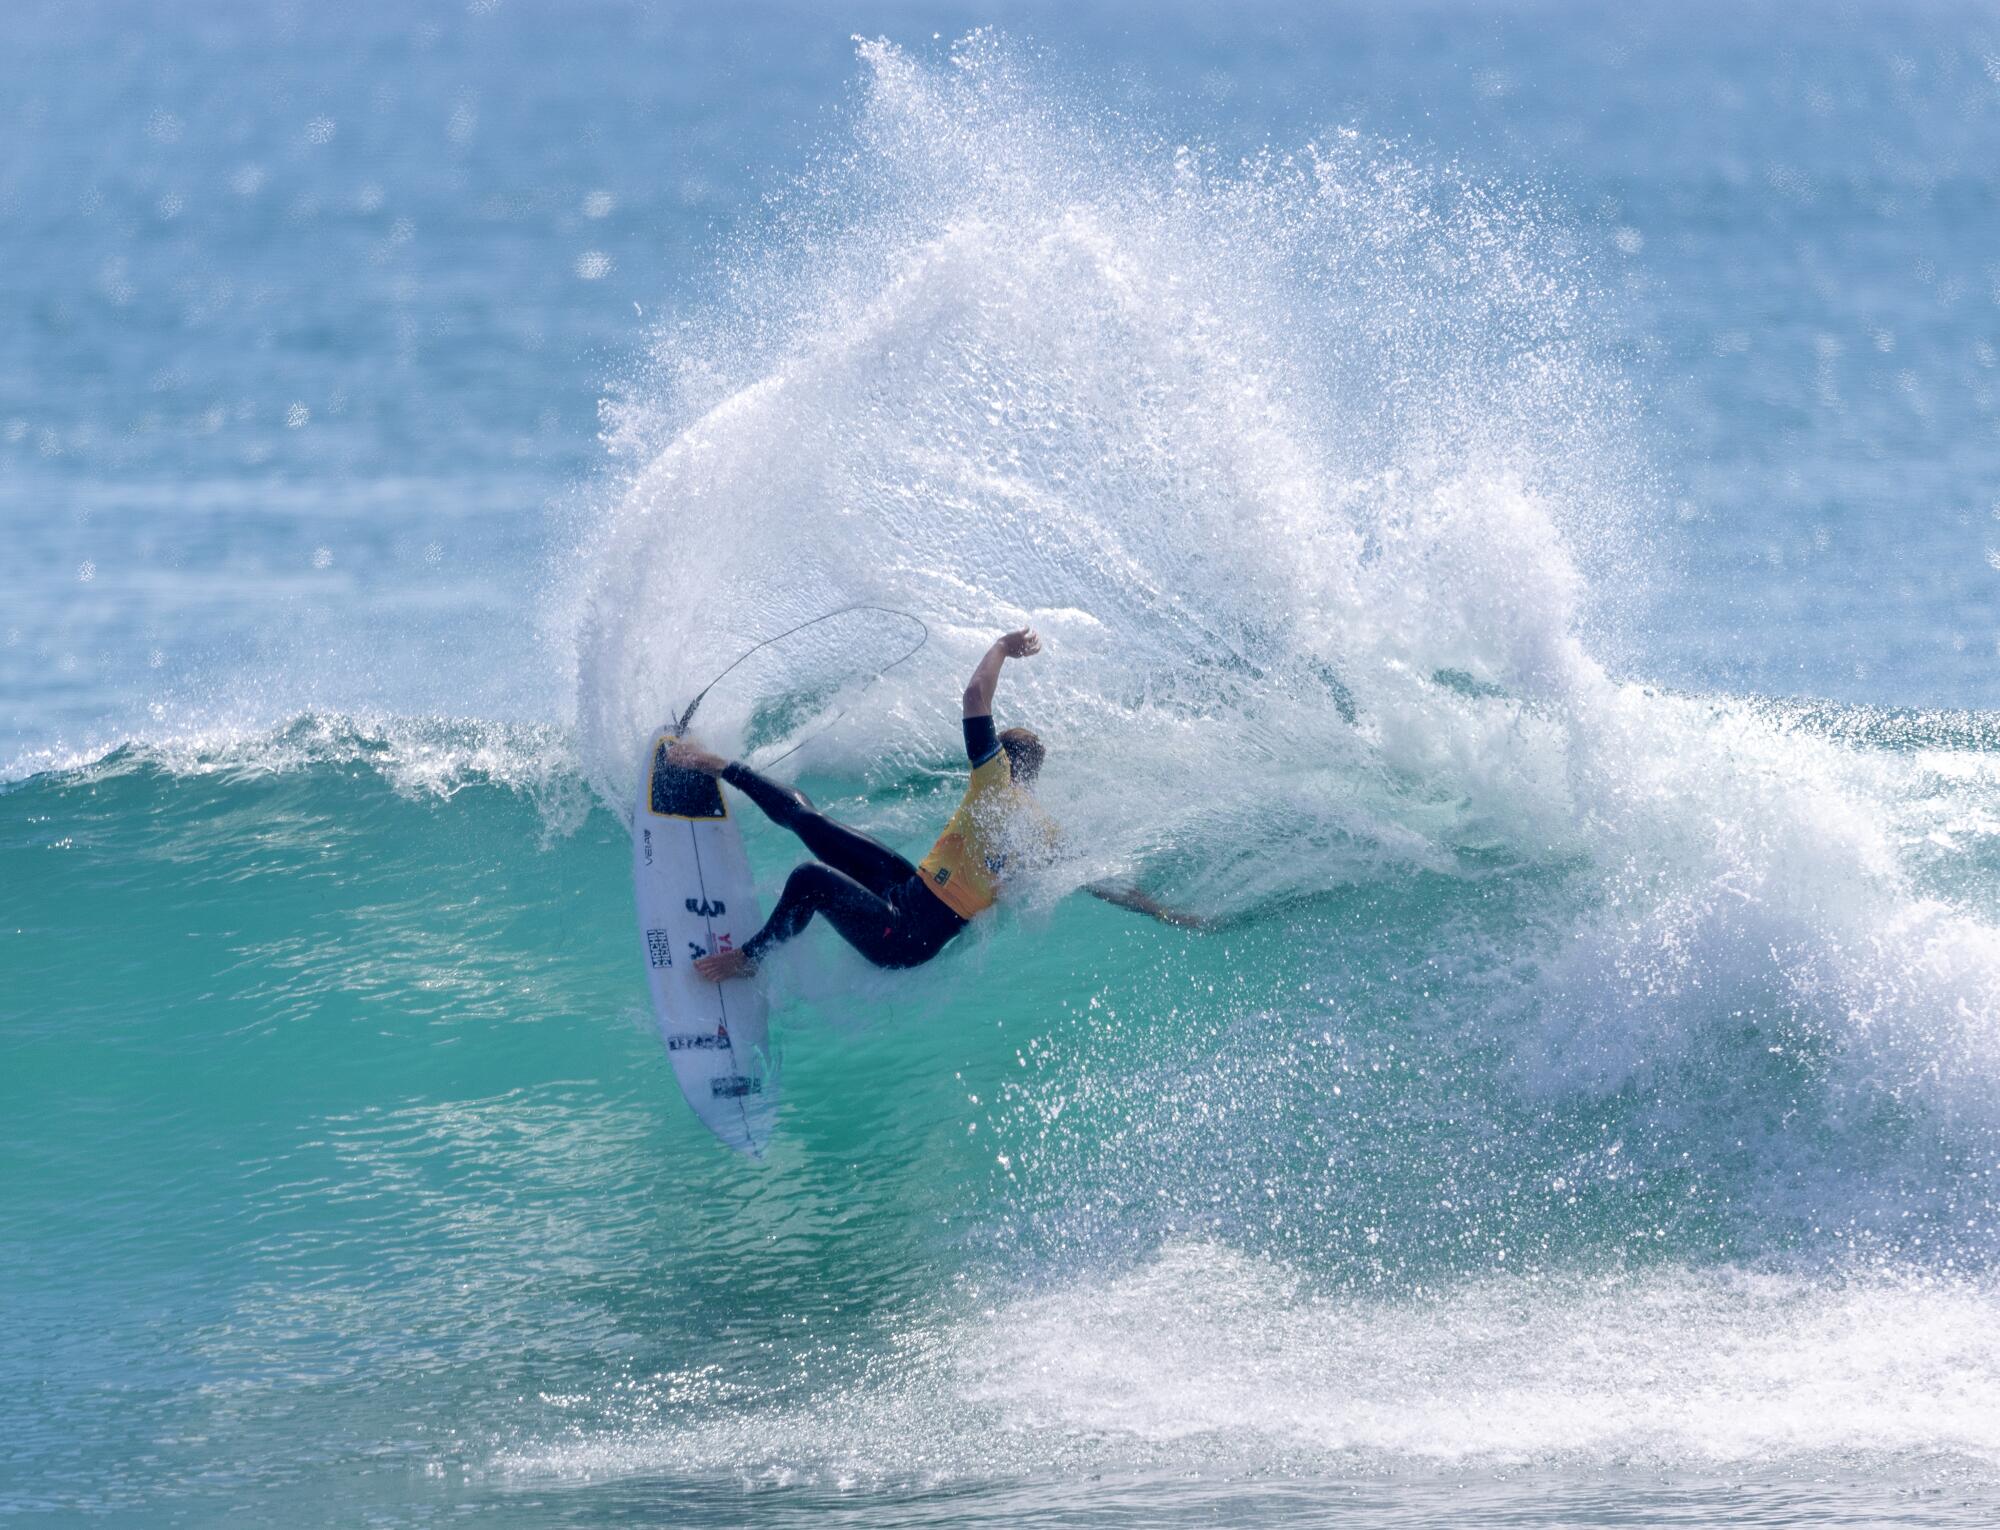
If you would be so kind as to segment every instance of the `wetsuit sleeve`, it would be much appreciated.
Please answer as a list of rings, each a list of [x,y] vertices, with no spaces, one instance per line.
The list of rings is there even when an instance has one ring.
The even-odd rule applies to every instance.
[[[991,715],[964,718],[963,723],[964,738],[969,762],[975,769],[994,757],[1001,748]]]

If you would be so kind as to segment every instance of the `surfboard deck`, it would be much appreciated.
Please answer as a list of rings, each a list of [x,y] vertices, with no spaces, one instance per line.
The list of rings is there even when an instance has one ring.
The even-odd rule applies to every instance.
[[[741,833],[717,780],[667,763],[666,752],[676,735],[665,727],[654,734],[643,762],[633,823],[634,883],[642,946],[655,1020],[682,1093],[695,1113],[722,1142],[752,1157],[762,1157],[775,1118],[777,1082],[768,1044],[768,1007],[760,987],[745,978],[714,984],[696,976],[691,963],[698,957],[746,941],[762,924]]]

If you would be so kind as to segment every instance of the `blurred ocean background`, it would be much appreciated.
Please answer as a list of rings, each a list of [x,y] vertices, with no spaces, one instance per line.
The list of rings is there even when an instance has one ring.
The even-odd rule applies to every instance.
[[[0,1392],[0,1514],[30,1523],[502,1524],[1991,1524],[2000,1492],[2000,624],[2000,17],[1980,4],[640,4],[16,3],[0,21]],[[623,813],[648,731],[758,637],[857,601],[921,615],[930,644],[875,686],[858,683],[901,633],[857,616],[741,670],[702,714],[718,747],[777,754],[827,809],[920,854],[958,795],[957,688],[995,630],[1032,621],[1049,651],[1008,669],[999,711],[1050,741],[1046,797],[1076,852],[930,968],[874,974],[817,928],[769,966],[784,1096],[768,1161],[730,1155],[686,1111],[647,1011]],[[1200,934],[1139,922],[1076,893],[1121,876],[1217,921]],[[749,848],[768,901],[799,849],[756,822]]]

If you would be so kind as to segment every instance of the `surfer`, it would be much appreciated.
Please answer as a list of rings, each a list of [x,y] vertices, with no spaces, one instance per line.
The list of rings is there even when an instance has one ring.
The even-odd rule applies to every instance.
[[[772,913],[758,933],[740,947],[698,958],[693,970],[716,983],[751,974],[766,951],[801,932],[816,914],[823,915],[866,960],[885,968],[913,968],[931,960],[975,918],[993,906],[1008,872],[1054,853],[1058,832],[1029,792],[1047,754],[1037,734],[1019,726],[996,732],[991,712],[1004,661],[1039,654],[1041,641],[1032,629],[1022,628],[999,636],[981,659],[962,695],[964,743],[972,773],[964,797],[931,850],[917,866],[871,837],[831,820],[811,807],[802,794],[686,741],[670,746],[668,761],[724,781],[743,793],[776,823],[796,834],[817,859],[794,868]],[[1085,889],[1104,901],[1176,925],[1197,929],[1208,921],[1161,905],[1137,889],[1100,882]]]
[[[776,823],[796,834],[817,859],[794,868],[768,921],[737,950],[716,952],[695,961],[695,972],[716,982],[750,974],[766,951],[801,932],[816,914],[823,915],[849,944],[876,966],[907,969],[930,961],[977,916],[994,905],[1001,880],[1025,856],[1053,849],[1055,829],[1028,791],[1046,758],[1038,735],[1020,726],[996,733],[992,716],[993,700],[1004,661],[1034,656],[1042,645],[1032,628],[1003,633],[982,657],[963,693],[963,734],[972,775],[964,797],[930,852],[916,866],[879,841],[819,814],[795,791],[690,743],[676,743],[668,752],[669,762],[716,777],[739,790]]]

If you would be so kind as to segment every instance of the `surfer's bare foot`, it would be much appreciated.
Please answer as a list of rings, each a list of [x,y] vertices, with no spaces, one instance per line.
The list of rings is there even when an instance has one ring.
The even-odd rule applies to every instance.
[[[696,959],[693,965],[695,973],[704,979],[718,983],[734,978],[750,976],[756,969],[756,963],[740,950],[726,950]]]
[[[675,766],[693,770],[712,777],[719,777],[728,764],[725,759],[690,742],[679,741],[669,746],[667,753],[667,762]]]

